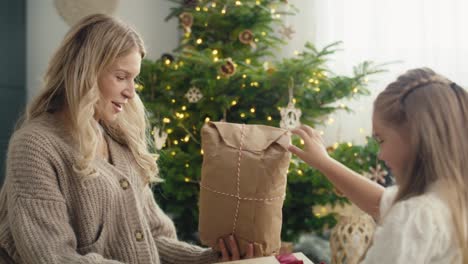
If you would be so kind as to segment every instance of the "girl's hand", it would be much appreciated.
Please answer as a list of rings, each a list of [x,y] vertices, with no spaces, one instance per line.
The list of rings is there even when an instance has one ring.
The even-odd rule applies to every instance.
[[[300,127],[293,130],[291,132],[301,137],[304,141],[304,147],[305,148],[301,149],[293,145],[289,146],[288,150],[313,167],[318,169],[322,165],[330,158],[326,149],[322,138],[320,134],[315,130],[309,126],[305,125],[301,125]]]
[[[229,247],[227,247],[223,238],[218,239],[218,244],[221,251],[221,257],[220,261],[224,262],[228,261],[237,260],[241,259],[236,239],[233,235],[231,235],[227,238],[227,242],[229,245]],[[242,256],[242,260],[243,259],[253,258],[254,254],[254,249],[253,244],[249,244],[245,256]]]

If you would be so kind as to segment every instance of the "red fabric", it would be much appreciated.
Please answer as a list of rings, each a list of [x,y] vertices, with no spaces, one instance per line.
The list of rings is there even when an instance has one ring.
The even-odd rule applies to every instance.
[[[303,262],[302,260],[298,260],[293,254],[284,254],[280,255],[277,255],[276,257],[278,261],[282,264],[303,264]]]

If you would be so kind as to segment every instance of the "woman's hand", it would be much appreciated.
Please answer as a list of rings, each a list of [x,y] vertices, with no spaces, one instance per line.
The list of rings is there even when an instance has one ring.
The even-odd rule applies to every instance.
[[[221,257],[220,261],[224,262],[229,261],[243,259],[253,258],[254,254],[254,249],[253,244],[249,244],[245,256],[240,256],[239,250],[236,239],[233,235],[231,235],[227,238],[227,242],[229,246],[226,246],[226,243],[223,238],[218,239],[218,244],[221,251]]]
[[[310,165],[320,170],[320,166],[325,162],[330,159],[321,136],[320,133],[309,126],[305,125],[301,125],[300,127],[293,130],[291,132],[301,137],[304,141],[304,147],[305,148],[301,149],[293,145],[289,146],[288,150]]]

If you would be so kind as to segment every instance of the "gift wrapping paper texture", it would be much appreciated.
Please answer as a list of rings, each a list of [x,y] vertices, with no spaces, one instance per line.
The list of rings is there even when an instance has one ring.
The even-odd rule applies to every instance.
[[[204,152],[200,188],[199,211],[199,232],[201,243],[219,250],[218,243],[218,238],[234,234],[237,239],[241,256],[245,254],[248,243],[253,243],[255,256],[267,256],[279,253],[281,242],[282,208],[286,190],[287,174],[291,156],[287,149],[290,143],[290,135],[287,130],[263,125],[250,125],[221,122],[208,122],[202,129],[202,148]]]

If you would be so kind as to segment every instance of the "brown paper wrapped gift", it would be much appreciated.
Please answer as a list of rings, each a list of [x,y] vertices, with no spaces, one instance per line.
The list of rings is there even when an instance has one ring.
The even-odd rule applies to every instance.
[[[205,245],[218,249],[217,239],[230,234],[234,234],[238,241],[241,255],[245,254],[248,243],[254,243],[255,256],[266,256],[278,253],[281,245],[282,208],[285,195],[287,173],[290,161],[290,154],[287,150],[290,141],[290,137],[287,130],[261,125],[246,125],[221,122],[209,122],[202,128],[202,146],[204,154],[200,187],[199,214],[199,233],[201,242]]]

